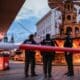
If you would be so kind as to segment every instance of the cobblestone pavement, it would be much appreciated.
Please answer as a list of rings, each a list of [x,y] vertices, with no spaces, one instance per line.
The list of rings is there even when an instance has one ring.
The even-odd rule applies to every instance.
[[[37,77],[31,77],[25,78],[24,73],[24,63],[14,62],[10,62],[10,70],[4,71],[0,71],[0,80],[76,80],[80,80],[80,66],[76,66],[74,67],[75,73],[76,74],[72,77],[68,77],[63,74],[66,72],[67,72],[67,67],[65,66],[53,66],[52,73],[52,78],[50,79],[47,78],[45,79],[43,75],[42,65],[37,65],[36,67],[36,71],[38,75]]]

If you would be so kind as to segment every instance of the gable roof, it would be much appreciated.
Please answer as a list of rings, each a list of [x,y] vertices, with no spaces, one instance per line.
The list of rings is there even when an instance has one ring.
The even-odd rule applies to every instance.
[[[36,24],[37,25],[43,21],[47,16],[51,14],[51,10],[47,12]]]

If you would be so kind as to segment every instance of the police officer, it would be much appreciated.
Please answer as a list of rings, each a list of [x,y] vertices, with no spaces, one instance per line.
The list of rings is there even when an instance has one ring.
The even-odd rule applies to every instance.
[[[25,76],[28,77],[29,75],[29,67],[31,63],[31,68],[30,66],[31,70],[31,76],[33,77],[38,75],[35,73],[35,51],[31,50],[25,50]],[[36,44],[36,42],[34,40],[34,35],[31,34],[29,37],[29,39],[24,41],[24,44]]]
[[[54,58],[55,52],[56,51],[51,52],[53,51],[50,52],[45,51],[41,52],[41,53],[43,61],[43,70],[45,78],[47,77],[51,77],[52,75],[51,76],[52,66],[52,62]],[[42,45],[51,46],[55,46],[55,42],[57,44],[56,42],[50,39],[50,34],[46,34],[46,39],[44,39],[41,43]]]
[[[65,52],[65,57],[68,67],[68,72],[64,74],[68,76],[73,76],[74,75],[73,66],[73,56],[72,52]],[[72,48],[73,46],[73,41],[70,35],[70,33],[67,33],[67,35],[64,42],[64,47],[68,47]]]

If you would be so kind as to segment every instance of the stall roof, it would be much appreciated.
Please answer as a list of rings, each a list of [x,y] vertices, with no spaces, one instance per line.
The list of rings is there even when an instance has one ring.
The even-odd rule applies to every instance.
[[[23,4],[25,0],[0,0],[0,32],[6,33],[10,25],[16,16],[18,12]]]

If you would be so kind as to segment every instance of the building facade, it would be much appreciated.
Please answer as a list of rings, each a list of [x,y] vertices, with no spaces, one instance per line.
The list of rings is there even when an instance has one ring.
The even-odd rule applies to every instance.
[[[74,6],[74,4],[78,4],[79,6],[80,2],[77,1],[79,0],[49,0],[49,6],[51,7],[51,11],[46,15],[48,16],[43,17],[37,24],[37,32],[38,36],[41,36],[39,37],[44,38],[46,33],[47,33],[46,31],[47,27],[45,26],[49,26],[50,29],[51,27],[50,33],[52,36],[53,39],[54,35],[60,34],[60,39],[62,35],[61,34],[65,35],[65,33],[68,33],[66,32],[71,31],[73,39],[74,39],[73,42],[73,47],[75,48],[79,48],[80,46],[80,21],[78,15],[79,17],[79,9],[77,12],[77,10]],[[60,54],[56,54],[55,60],[54,64],[60,64],[60,65],[62,64],[66,64],[64,56],[64,52],[55,52],[58,53],[62,53]],[[80,54],[74,54],[74,62],[73,60],[74,64],[80,64]],[[63,47],[64,41],[62,40],[58,40],[57,38],[56,42],[58,43],[59,47]],[[62,13],[58,13],[61,15],[59,17],[57,12],[56,14],[56,11],[60,11]],[[50,25],[47,20],[49,19],[50,21]],[[57,14],[57,18],[56,16]]]
[[[55,9],[51,10],[36,24],[37,26],[37,38],[38,36],[39,40],[43,40],[44,39],[46,34],[48,33],[52,35],[50,36],[53,37],[57,34],[59,34],[60,30],[59,32],[59,26],[61,23],[61,18],[62,20],[61,16],[61,12]]]
[[[62,15],[62,23],[60,27],[60,31],[61,35],[60,33],[61,37],[63,34],[65,36],[66,33],[71,32],[73,40],[73,47],[75,48],[79,48],[80,46],[80,26],[79,13],[79,9],[77,10],[74,6],[74,5],[78,5],[79,7],[80,3],[80,0],[48,0],[48,3],[51,9],[53,9],[57,7],[58,7],[58,10],[61,11]],[[64,51],[62,54],[58,55],[56,55],[56,61],[55,59],[56,63],[63,63],[64,62],[65,63],[64,55]],[[74,54],[73,58],[74,60],[73,59],[74,64],[80,64],[80,54]],[[62,39],[62,43],[60,40],[57,40],[57,41],[60,46],[60,48],[62,44],[63,46],[64,42]],[[61,45],[59,44],[61,43]]]
[[[80,32],[80,23],[77,23],[77,13],[76,9],[75,9],[72,1],[68,1],[64,2],[67,3],[63,6],[65,6],[64,15],[64,24],[63,22],[64,33],[69,32],[67,31],[71,31],[72,32],[72,36],[76,37],[75,36]]]
[[[64,34],[68,32],[69,31],[73,32],[72,33],[72,36],[75,37],[76,37],[76,34],[77,36],[80,31],[80,22],[78,21],[77,20],[77,9],[73,6],[76,5],[80,5],[80,1],[76,0],[53,0],[55,1],[51,0],[47,0],[50,1],[48,3],[51,9],[56,8],[54,7],[58,7],[58,10],[62,12],[62,25],[60,26],[60,30],[61,34]],[[80,35],[79,34],[79,36],[80,36]]]

